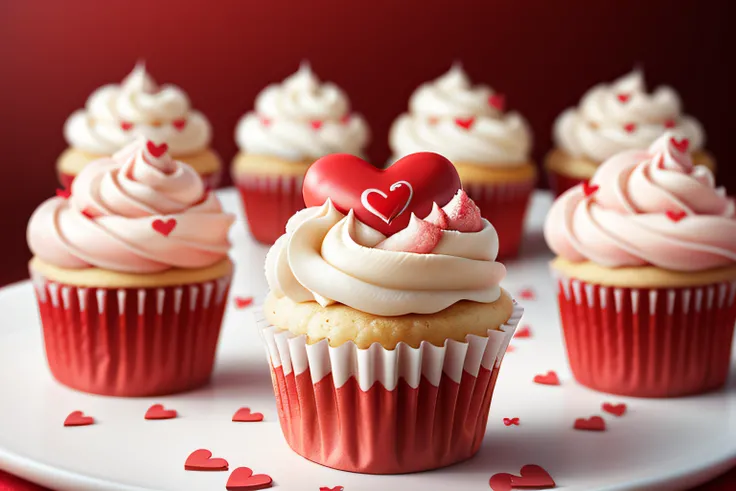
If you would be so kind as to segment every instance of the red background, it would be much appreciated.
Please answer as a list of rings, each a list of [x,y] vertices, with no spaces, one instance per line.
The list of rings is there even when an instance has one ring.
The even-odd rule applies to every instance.
[[[194,105],[209,117],[214,127],[213,145],[228,163],[236,151],[232,133],[239,117],[252,107],[255,96],[267,83],[279,81],[297,69],[300,60],[308,58],[319,77],[336,82],[349,94],[355,110],[365,115],[374,133],[369,155],[377,163],[388,157],[387,134],[390,123],[405,107],[411,91],[420,83],[442,74],[454,60],[461,60],[471,77],[506,94],[509,106],[525,115],[534,127],[537,160],[549,149],[551,124],[562,109],[577,102],[584,91],[597,82],[611,80],[639,65],[643,67],[650,87],[664,83],[679,90],[686,111],[704,122],[710,148],[720,164],[719,181],[736,191],[736,170],[725,148],[736,127],[731,115],[733,71],[724,61],[726,45],[733,43],[726,1],[656,0],[607,0],[446,2],[373,0],[369,2],[326,1],[256,1],[149,2],[0,0],[0,145],[2,161],[0,165],[0,224],[2,228],[0,284],[25,278],[28,253],[24,228],[33,209],[56,189],[55,159],[65,147],[61,128],[69,113],[82,106],[91,92],[102,84],[119,81],[143,58],[157,81],[175,83],[187,91]]]

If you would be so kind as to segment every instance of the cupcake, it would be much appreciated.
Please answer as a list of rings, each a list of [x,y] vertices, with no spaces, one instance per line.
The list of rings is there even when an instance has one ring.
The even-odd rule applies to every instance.
[[[320,159],[308,170],[303,188],[307,208],[294,216],[266,257],[266,274],[270,288],[258,325],[267,347],[280,422],[288,444],[299,454],[312,461],[335,469],[372,474],[408,473],[442,467],[470,458],[481,446],[499,366],[522,311],[499,284],[505,275],[505,266],[495,261],[499,241],[495,230],[461,188],[453,166],[439,154],[417,154],[400,172],[364,171],[371,166],[352,156],[334,155]],[[411,171],[424,167],[440,171],[424,174]],[[348,174],[361,180],[344,179]]]
[[[64,385],[86,392],[117,396],[157,396],[195,388],[209,381],[233,267],[228,257],[228,231],[235,217],[224,213],[215,195],[206,191],[204,182],[191,167],[168,156],[166,146],[141,139],[112,156],[89,163],[75,179],[69,191],[57,191],[58,196],[43,202],[31,217],[27,233],[29,246],[34,255],[29,266],[37,297],[48,363],[53,376]]]
[[[599,84],[588,91],[583,97],[579,107],[568,109],[559,116],[554,125],[554,139],[556,147],[547,155],[545,164],[549,177],[551,189],[558,195],[585,180],[591,179],[600,163],[622,151],[647,148],[666,131],[673,130],[688,139],[694,165],[705,165],[715,172],[715,161],[704,149],[705,137],[703,129],[699,122],[692,117],[683,114],[680,99],[677,93],[671,87],[659,87],[652,94],[647,94],[642,71],[636,70],[622,77],[611,84]]]
[[[233,180],[241,195],[251,233],[261,243],[272,244],[282,234],[286,223],[291,216],[305,206],[300,191],[307,167],[317,158],[333,153],[347,153],[362,156],[369,139],[369,130],[362,116],[351,113],[350,104],[344,92],[333,83],[321,83],[307,64],[303,63],[297,72],[279,84],[268,85],[258,96],[255,103],[255,111],[245,114],[237,125],[235,137],[240,150],[233,161],[232,172]]]
[[[736,206],[722,188],[715,188],[711,170],[695,165],[688,151],[688,141],[667,132],[644,151],[625,151],[610,158],[597,169],[592,180],[568,190],[554,203],[545,225],[545,238],[558,257],[551,264],[557,280],[561,317],[569,360],[575,378],[585,386],[608,393],[645,397],[671,397],[702,393],[724,385],[729,369],[732,336],[736,322]]]
[[[191,109],[189,98],[179,87],[172,85],[158,86],[146,71],[144,64],[139,63],[120,85],[106,85],[96,90],[87,100],[86,107],[73,113],[65,123],[64,134],[69,146],[58,159],[57,170],[62,185],[68,188],[71,182],[88,163],[113,154],[140,137],[144,137],[157,143],[166,143],[172,156],[194,168],[202,177],[209,188],[215,188],[219,182],[221,174],[221,163],[217,154],[209,147],[212,133],[210,123],[202,113]]]
[[[530,157],[532,140],[530,128],[524,118],[516,112],[505,112],[505,96],[484,85],[472,86],[459,64],[455,64],[449,72],[432,82],[421,85],[409,99],[409,112],[398,117],[390,131],[390,146],[395,158],[421,151],[436,152],[451,160],[456,167],[466,191],[480,209],[483,216],[497,228],[500,240],[499,257],[510,257],[517,254],[521,241],[525,214],[531,193],[536,183],[537,171]]]

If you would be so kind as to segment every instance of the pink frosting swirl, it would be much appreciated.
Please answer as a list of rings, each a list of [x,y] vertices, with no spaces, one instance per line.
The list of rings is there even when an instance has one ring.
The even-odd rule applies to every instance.
[[[74,180],[69,197],[63,192],[41,204],[31,217],[27,232],[30,250],[42,260],[62,268],[75,269],[94,267],[129,273],[156,273],[172,268],[198,268],[210,266],[227,257],[229,248],[228,231],[234,220],[232,215],[224,213],[217,198],[206,191],[202,180],[190,166],[170,158],[165,146],[141,140],[133,143],[113,156],[90,163]]]
[[[648,151],[627,151],[616,155],[602,164],[589,184],[580,185],[563,194],[554,204],[545,223],[545,237],[552,250],[561,257],[574,262],[589,260],[607,267],[618,267],[651,265],[675,271],[700,271],[736,263],[736,204],[732,198],[727,197],[724,189],[715,187],[713,175],[706,167],[694,167],[688,151],[688,141],[668,132],[652,144]]]

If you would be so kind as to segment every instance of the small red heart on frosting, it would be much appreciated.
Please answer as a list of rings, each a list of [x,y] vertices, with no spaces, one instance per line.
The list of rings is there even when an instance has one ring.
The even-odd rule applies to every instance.
[[[490,488],[494,491],[510,491],[513,489],[550,489],[556,486],[555,482],[548,472],[540,466],[531,464],[523,466],[520,471],[520,476],[506,473],[499,473],[492,476],[489,481]]]
[[[667,217],[674,222],[678,222],[687,216],[687,214],[684,210],[674,211],[669,210],[665,213]]]
[[[258,422],[263,421],[264,417],[262,413],[252,413],[250,408],[246,407],[242,407],[236,411],[232,418],[232,422]]]
[[[588,181],[584,181],[582,184],[585,197],[589,197],[595,193],[599,188],[599,186],[597,185],[591,185]]]
[[[310,124],[314,130],[318,130],[322,127],[323,123],[321,120],[312,120],[314,121],[310,121]]]
[[[260,121],[263,126],[268,126],[270,125],[272,121],[268,118],[264,116],[262,116],[261,118],[260,116]]]
[[[157,232],[167,237],[173,230],[176,226],[177,223],[175,219],[172,218],[165,221],[161,219],[157,219],[152,222],[152,228]]]
[[[636,129],[636,124],[632,123],[629,123],[625,125],[624,124],[623,128],[626,132],[631,133],[635,131]]]
[[[625,103],[629,101],[631,96],[629,95],[631,94],[621,93],[619,94],[617,94],[617,98],[621,103]]]
[[[472,117],[468,117],[470,118],[456,118],[455,120],[455,124],[467,130],[472,126],[476,118]]]
[[[177,417],[177,411],[173,410],[165,409],[162,404],[153,404],[147,411],[143,419],[150,420],[159,420],[172,419]]]
[[[253,302],[253,297],[244,297],[236,296],[238,297],[234,297],[234,301],[236,308],[241,309],[250,306]]]
[[[303,192],[306,207],[320,206],[329,198],[337,209],[343,213],[353,210],[358,220],[388,236],[407,228],[412,212],[418,217],[425,217],[430,214],[435,202],[441,207],[447,204],[461,187],[460,179],[454,167],[446,158],[434,153],[424,152],[408,155],[384,170],[377,169],[358,157],[345,154],[335,154],[322,157],[310,166],[304,179]]]
[[[180,131],[184,129],[187,123],[187,119],[178,119],[171,122],[174,127],[174,128]]]
[[[165,143],[158,145],[153,142],[149,140],[146,144],[146,147],[148,151],[154,158],[158,158],[165,154],[168,149],[168,145]]]
[[[56,189],[56,196],[66,199],[70,197],[71,193],[72,192],[68,189]]]
[[[545,385],[560,385],[560,381],[555,371],[549,371],[544,375],[536,375],[533,380],[535,383]]]
[[[605,431],[606,427],[605,422],[600,416],[593,416],[587,419],[583,418],[577,418],[574,423],[574,429],[580,430],[593,431]]]
[[[687,152],[687,151],[689,147],[689,139],[685,138],[678,140],[676,138],[672,137],[671,139],[670,137],[670,143],[676,148],[678,152],[683,153]]]
[[[200,449],[191,453],[185,461],[185,470],[194,471],[224,471],[228,469],[229,465],[226,459],[218,458],[212,458],[212,452],[206,449]]]
[[[91,425],[95,423],[94,418],[89,416],[85,416],[82,411],[74,411],[65,418],[64,424],[65,427],[84,426]]]
[[[489,105],[495,109],[502,112],[504,111],[506,103],[505,95],[501,94],[494,94],[488,97],[488,101]]]
[[[319,488],[319,491],[344,491],[344,487],[342,486],[336,486],[331,488],[329,487],[324,486]]]
[[[252,469],[245,467],[238,467],[230,475],[226,484],[226,489],[229,491],[253,491],[263,489],[270,488],[272,484],[272,478],[265,474],[260,474],[254,475]]]
[[[523,326],[517,331],[516,332],[513,337],[516,338],[529,338],[532,336],[530,327],[528,326]]]
[[[83,209],[81,212],[82,215],[89,219],[93,219],[94,217],[94,216],[91,211],[90,211],[87,209]]]
[[[676,127],[677,123],[674,119],[668,119],[670,120],[666,120],[664,124],[665,128],[672,128]]]
[[[602,410],[609,413],[619,417],[624,415],[627,409],[627,405],[623,403],[618,404],[614,404],[606,402],[602,404]]]
[[[520,299],[529,300],[535,300],[536,296],[534,290],[530,288],[525,288],[521,290],[520,290],[518,295]]]
[[[518,426],[519,424],[519,420],[518,416],[513,418],[503,418],[503,422],[505,426],[509,426],[513,425]]]
[[[130,122],[125,121],[121,122],[120,126],[123,131],[128,131],[132,129],[134,125]]]
[[[352,116],[350,115],[352,114],[348,113],[344,115],[340,120],[342,124],[346,124],[350,121]]]

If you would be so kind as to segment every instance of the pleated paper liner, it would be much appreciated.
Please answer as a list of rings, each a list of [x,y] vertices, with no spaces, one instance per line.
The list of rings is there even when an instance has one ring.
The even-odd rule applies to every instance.
[[[401,343],[392,351],[375,344],[367,349],[359,349],[351,341],[333,349],[325,339],[309,346],[305,336],[296,336],[272,326],[257,312],[256,321],[266,345],[281,427],[286,440],[294,451],[312,461],[335,469],[372,474],[410,473],[447,466],[469,458],[477,452],[484,437],[491,400],[502,359],[523,312],[522,308],[515,304],[513,315],[500,330],[488,330],[488,337],[469,335],[464,342],[449,340],[441,348],[424,342],[418,349]]]
[[[525,217],[532,192],[535,186],[535,179],[521,183],[486,183],[464,182],[463,188],[480,209],[482,216],[493,225],[499,235],[499,258],[509,258],[517,255],[521,244]]]
[[[557,281],[561,317],[567,351],[573,374],[581,384],[600,391],[620,395],[644,397],[675,397],[703,393],[723,387],[728,375],[736,314],[736,282],[685,288],[616,288],[587,283],[573,278],[558,276]]]
[[[59,382],[77,390],[103,395],[136,397],[170,394],[196,388],[208,383],[213,367],[216,348],[230,283],[230,276],[206,282],[161,288],[85,288],[53,282],[31,270],[42,323],[46,355],[51,372]]]
[[[587,179],[584,179],[568,176],[551,169],[547,169],[547,175],[550,188],[556,197],[558,197],[566,191],[584,182]]]
[[[303,176],[268,176],[244,174],[234,175],[234,181],[240,193],[244,206],[251,233],[257,241],[267,244],[272,244],[284,233],[287,221],[297,212],[305,207],[302,195]]]

